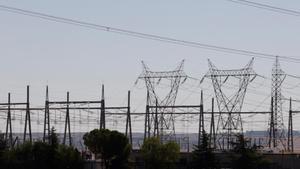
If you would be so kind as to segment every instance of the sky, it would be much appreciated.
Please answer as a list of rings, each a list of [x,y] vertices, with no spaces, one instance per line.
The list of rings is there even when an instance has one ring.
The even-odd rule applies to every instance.
[[[141,80],[136,86],[135,81],[142,71],[142,59],[152,70],[161,71],[174,69],[182,59],[185,59],[185,73],[200,80],[208,70],[207,58],[211,60],[218,68],[223,69],[241,68],[248,63],[251,57],[177,45],[131,37],[117,34],[59,23],[44,20],[2,11],[0,11],[0,74],[1,78],[0,97],[1,102],[7,102],[7,93],[12,92],[12,101],[26,101],[26,84],[31,86],[31,104],[35,106],[43,106],[45,95],[45,86],[49,84],[50,100],[62,100],[66,98],[66,92],[70,90],[70,98],[76,100],[99,99],[101,92],[101,84],[105,84],[105,92],[108,105],[119,105],[126,104],[127,90],[131,90],[135,109],[144,109],[143,105],[146,89]],[[0,0],[0,4],[4,5],[92,23],[190,41],[226,47],[300,58],[299,37],[300,17],[292,16],[236,4],[226,0],[200,0],[182,1],[176,0],[154,1],[140,1],[136,0],[122,1],[106,1],[92,0],[88,1],[68,0],[63,1],[55,0],[47,1],[29,0],[25,1],[9,0]],[[270,80],[257,78],[255,83],[249,91],[265,86],[259,89],[264,94],[255,96],[247,95],[247,99],[257,101],[253,103],[252,108],[258,107],[263,100],[264,110],[269,108],[269,100],[264,100],[270,93]],[[192,80],[186,83],[194,87],[185,86],[193,91],[183,91],[182,97],[178,98],[180,103],[198,103],[199,93],[202,87],[198,87],[198,82]],[[273,61],[268,59],[255,58],[254,69],[257,74],[270,78]],[[300,10],[300,1],[292,0],[287,1],[275,0],[255,0],[259,2],[294,10]],[[300,76],[299,63],[281,62],[282,68],[286,73]],[[294,79],[287,79],[287,87],[294,90],[284,94],[288,98],[291,94],[295,98],[300,95],[294,93],[300,80]],[[211,90],[204,93],[210,102]],[[211,86],[208,80],[206,87]]]

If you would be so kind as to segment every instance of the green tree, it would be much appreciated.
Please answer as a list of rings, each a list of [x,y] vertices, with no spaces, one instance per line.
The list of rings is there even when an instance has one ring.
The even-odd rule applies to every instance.
[[[57,148],[58,144],[59,146],[59,141],[58,136],[54,127],[52,127],[50,133],[49,139],[49,143],[53,148]]]
[[[111,131],[107,129],[95,129],[87,133],[83,136],[84,143],[89,149],[92,152],[97,156],[99,156],[102,160],[104,162],[105,168],[109,169],[108,168],[112,169],[117,168],[119,169],[128,168],[128,161],[131,150],[131,145],[130,145],[127,137],[123,134],[117,131]]]
[[[83,167],[83,161],[79,152],[76,148],[64,145],[59,145],[57,148],[56,152],[57,152],[55,157],[54,160],[55,160],[54,163],[56,164],[55,169],[82,169]]]
[[[146,167],[148,169],[158,169],[173,168],[176,161],[178,160],[180,151],[179,145],[176,143],[171,141],[166,143],[165,144],[161,143],[160,139],[155,137],[151,137],[153,138],[146,139],[143,145],[142,144],[141,152],[145,161]]]
[[[54,166],[53,162],[55,157],[55,149],[52,148],[49,144],[42,142],[35,142],[32,146],[31,152],[29,151],[30,154],[32,154],[32,158],[33,158],[32,162],[34,163],[33,165],[35,169],[39,169],[41,168],[46,169],[50,169],[54,167],[53,164]]]
[[[216,168],[216,162],[215,157],[212,150],[209,145],[208,141],[208,137],[206,133],[204,133],[202,139],[202,141],[200,145],[195,145],[192,154],[192,158],[191,165],[192,169],[211,169]]]
[[[264,158],[260,153],[259,155],[258,148],[260,147],[254,146],[256,145],[252,146],[248,143],[250,142],[246,140],[243,135],[237,135],[237,141],[232,143],[233,149],[233,168],[236,169],[242,169],[240,168],[247,169],[264,169],[269,168],[270,164],[270,162]]]

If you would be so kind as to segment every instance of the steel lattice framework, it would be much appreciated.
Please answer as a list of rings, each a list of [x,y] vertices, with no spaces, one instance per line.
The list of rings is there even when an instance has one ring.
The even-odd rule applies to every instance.
[[[219,115],[217,126],[217,146],[221,149],[231,149],[230,143],[235,139],[236,134],[243,134],[243,126],[241,116],[241,114],[236,112],[241,112],[245,95],[247,90],[248,85],[257,75],[252,68],[254,59],[252,58],[250,62],[242,69],[222,70],[216,68],[210,60],[208,60],[209,66],[209,71],[204,77],[212,79],[213,88],[214,86],[214,91],[218,106],[220,112],[224,113]],[[230,96],[226,96],[223,90],[223,84],[227,81],[229,77],[234,77],[238,79],[238,84],[236,92]]]
[[[147,102],[145,120],[145,137],[158,136],[162,139],[166,140],[170,140],[175,139],[175,131],[173,110],[171,109],[166,109],[167,106],[174,106],[180,84],[184,83],[188,76],[183,72],[184,64],[184,60],[182,60],[179,65],[175,70],[171,71],[151,71],[144,62],[142,62],[143,68],[143,73],[137,78],[144,80],[146,85],[147,91]],[[158,94],[157,89],[159,86],[161,80],[169,80],[170,85],[168,91],[164,97],[159,97]],[[155,106],[155,108],[152,107]]]
[[[270,121],[269,126],[270,124],[269,131],[269,147],[271,148],[275,148],[286,149],[286,136],[283,118],[282,105],[282,96],[281,87],[283,82],[287,75],[286,76],[285,72],[281,69],[279,61],[277,56],[276,59],[272,69],[272,78],[271,99],[271,114]]]

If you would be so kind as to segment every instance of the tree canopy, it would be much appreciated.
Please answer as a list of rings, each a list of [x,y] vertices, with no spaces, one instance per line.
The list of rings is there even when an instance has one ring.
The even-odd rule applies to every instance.
[[[128,160],[131,150],[131,145],[130,145],[127,137],[123,134],[117,131],[111,131],[107,129],[95,129],[87,133],[83,136],[84,143],[88,148],[91,152],[100,157],[103,161],[106,168],[120,168],[118,169],[127,168],[128,166]]]
[[[172,168],[179,157],[180,149],[178,144],[172,141],[165,143],[161,143],[161,142],[158,137],[157,139],[156,137],[151,137],[153,138],[146,139],[144,143],[141,148],[141,152],[143,157],[145,161],[146,167],[148,169],[159,169]]]

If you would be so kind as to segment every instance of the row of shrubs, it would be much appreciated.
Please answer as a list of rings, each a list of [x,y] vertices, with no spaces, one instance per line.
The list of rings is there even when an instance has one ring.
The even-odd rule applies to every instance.
[[[12,148],[9,148],[4,140],[1,141],[0,160],[0,168],[7,169],[83,169],[83,161],[80,152],[76,149],[70,146],[59,144],[57,136],[53,129],[50,136],[50,141],[47,143],[39,141],[33,143],[27,142],[19,145]]]

